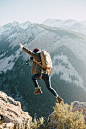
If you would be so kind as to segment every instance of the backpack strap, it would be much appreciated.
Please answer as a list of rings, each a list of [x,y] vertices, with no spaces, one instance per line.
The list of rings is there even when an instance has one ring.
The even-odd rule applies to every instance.
[[[37,63],[39,65],[43,68],[41,64],[41,62],[37,62],[37,60],[33,58],[33,62]],[[39,78],[41,81],[42,77],[42,71],[41,74]]]
[[[34,58],[33,57],[33,62],[34,62],[41,66],[42,68],[41,62],[36,62],[38,61]]]
[[[41,81],[42,77],[42,71],[41,74],[39,78]]]
[[[41,63],[42,62],[37,62],[37,60],[33,58],[33,61],[39,65],[44,69],[47,70],[47,74],[49,74],[50,73],[51,75],[51,68],[47,68],[46,66],[42,66]],[[42,79],[42,71],[41,74],[39,78],[40,79]]]

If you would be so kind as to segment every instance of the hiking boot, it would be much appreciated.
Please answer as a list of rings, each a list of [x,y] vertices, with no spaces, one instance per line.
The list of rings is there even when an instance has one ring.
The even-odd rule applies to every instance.
[[[34,89],[36,89],[36,91],[34,93],[35,95],[44,93],[40,90],[42,89],[38,87]]]
[[[60,98],[60,96],[56,96],[56,99],[60,105],[61,102],[63,102],[63,100],[64,99]]]

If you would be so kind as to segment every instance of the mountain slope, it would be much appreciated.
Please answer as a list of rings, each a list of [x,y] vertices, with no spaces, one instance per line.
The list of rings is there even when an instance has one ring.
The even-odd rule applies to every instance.
[[[58,28],[56,27],[46,26],[42,24],[39,25],[38,23],[37,26],[44,28],[46,30],[53,32],[60,35],[58,36],[62,36],[61,37],[66,35],[72,38],[78,38],[85,39],[86,41],[86,35],[85,35],[81,33],[69,30],[65,29]]]

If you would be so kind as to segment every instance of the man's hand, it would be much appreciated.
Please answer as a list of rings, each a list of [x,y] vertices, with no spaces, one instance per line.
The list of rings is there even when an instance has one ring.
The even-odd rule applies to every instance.
[[[23,46],[20,42],[19,46],[22,48],[23,48]]]
[[[45,66],[44,64],[43,67],[46,71],[47,67],[46,64]]]
[[[20,42],[19,46],[21,47],[22,44]]]

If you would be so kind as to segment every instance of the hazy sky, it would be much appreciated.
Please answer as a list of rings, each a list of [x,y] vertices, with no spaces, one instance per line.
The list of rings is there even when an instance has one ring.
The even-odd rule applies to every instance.
[[[33,23],[41,23],[46,20],[49,19],[58,19],[63,20],[70,19],[74,19],[78,21],[82,21],[86,20],[86,0],[0,0],[0,25],[2,25],[13,22],[14,21],[18,21],[16,22],[22,23],[28,21],[32,22]]]

